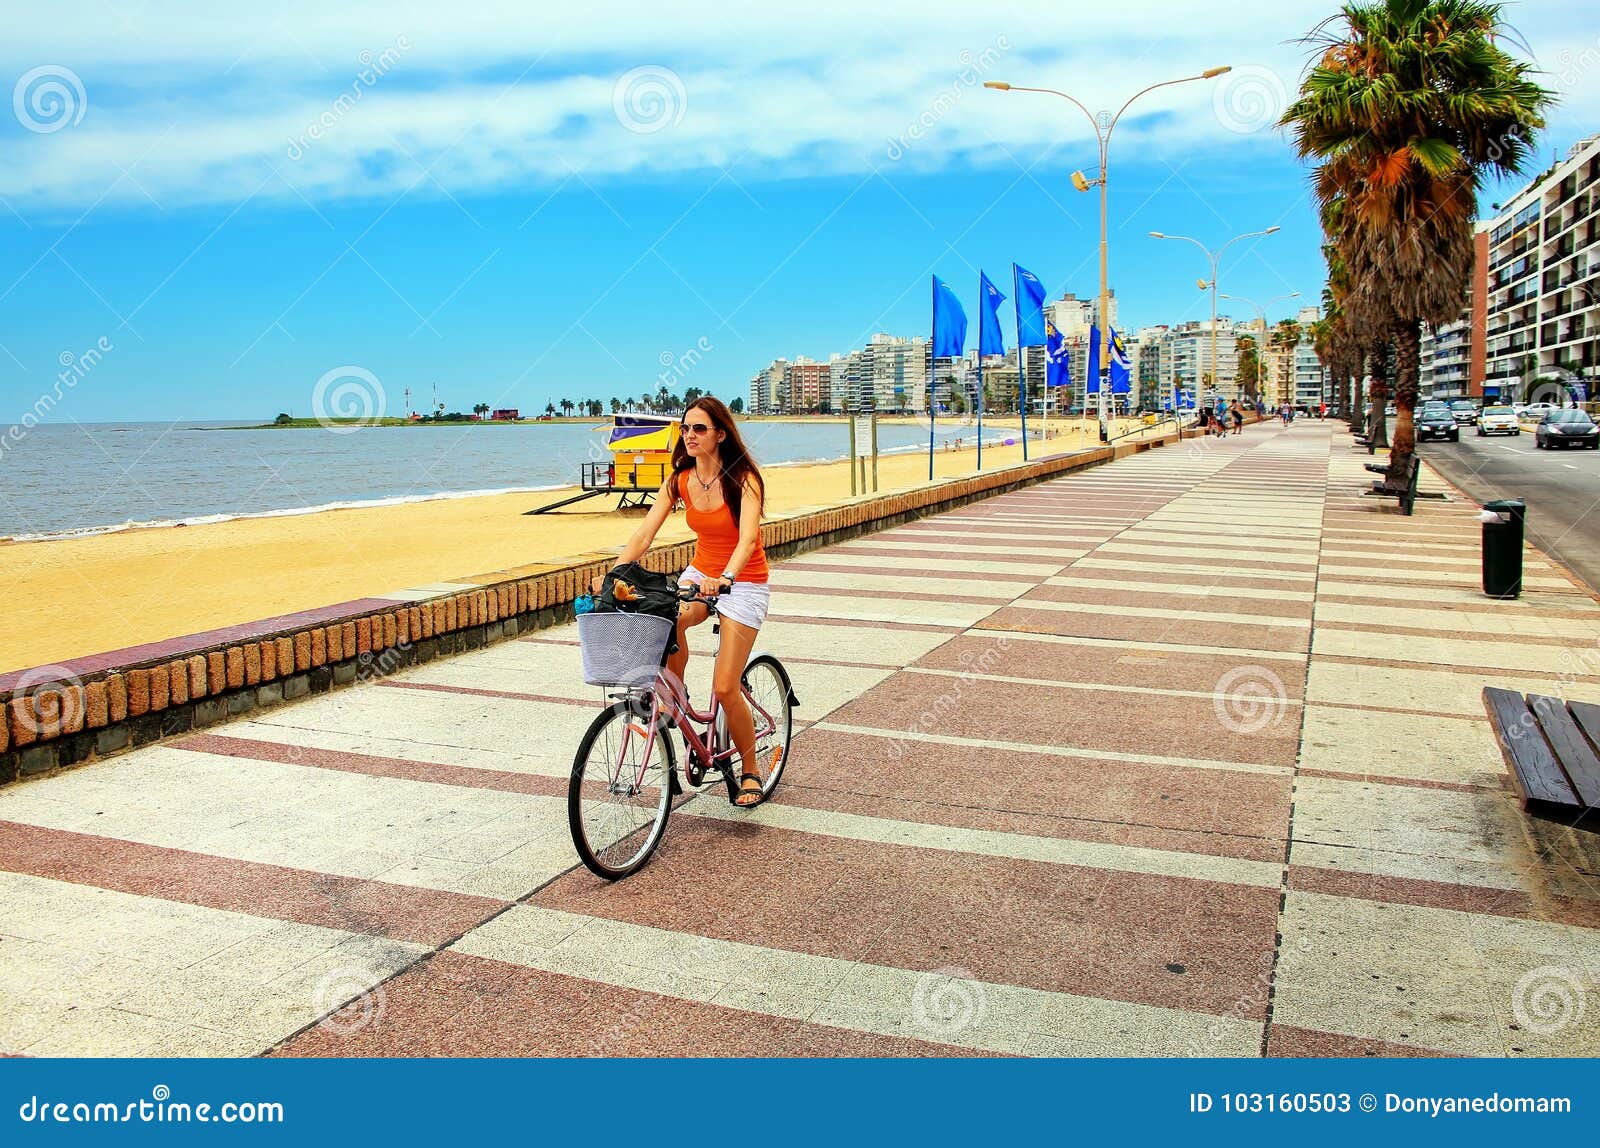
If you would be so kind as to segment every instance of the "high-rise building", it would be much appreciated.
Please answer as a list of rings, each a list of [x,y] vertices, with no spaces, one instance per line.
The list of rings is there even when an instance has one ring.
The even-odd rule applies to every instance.
[[[1171,328],[1163,324],[1141,328],[1132,346],[1134,361],[1133,371],[1136,389],[1135,402],[1149,408],[1163,409],[1172,404],[1174,395],[1171,365],[1172,353],[1170,341]]]
[[[1215,339],[1212,332],[1212,321],[1208,319],[1183,323],[1172,329],[1167,338],[1172,358],[1171,378],[1178,385],[1201,401],[1218,396],[1228,399],[1238,397],[1237,374],[1237,338],[1232,320],[1224,315],[1216,319]]]
[[[1600,369],[1600,136],[1592,136],[1571,147],[1567,156],[1506,201],[1498,216],[1479,222],[1475,236],[1475,257],[1468,304],[1459,319],[1424,333],[1422,394],[1480,396],[1508,401],[1565,401],[1573,384],[1583,382],[1592,396]]]
[[[788,363],[787,359],[777,359],[759,371],[752,377],[749,387],[749,411],[754,414],[777,413],[782,410],[784,378]]]
[[[787,401],[784,405],[784,413],[813,413],[831,406],[831,378],[829,364],[821,363],[803,356],[799,356],[787,367],[785,383]]]
[[[1426,333],[1422,345],[1419,378],[1419,393],[1424,398],[1455,399],[1467,397],[1472,391],[1470,375],[1472,333],[1472,321],[1468,318],[1437,326]]]
[[[1319,307],[1309,306],[1301,309],[1295,319],[1300,328],[1300,337],[1293,350],[1292,362],[1293,378],[1293,402],[1296,406],[1314,410],[1322,403],[1329,401],[1327,373],[1315,351],[1312,327],[1320,318]]]
[[[1091,324],[1097,322],[1098,295],[1080,299],[1075,293],[1064,293],[1061,299],[1046,303],[1045,310],[1048,318],[1062,335],[1069,338],[1087,338]],[[1111,327],[1116,327],[1118,320],[1117,300],[1114,289],[1108,291],[1108,310]]]

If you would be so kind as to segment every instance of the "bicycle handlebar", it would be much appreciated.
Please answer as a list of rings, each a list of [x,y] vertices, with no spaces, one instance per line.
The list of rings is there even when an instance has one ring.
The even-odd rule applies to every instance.
[[[701,589],[696,587],[680,586],[678,593],[678,599],[683,602],[706,601],[713,601],[720,597],[720,593],[704,593]]]

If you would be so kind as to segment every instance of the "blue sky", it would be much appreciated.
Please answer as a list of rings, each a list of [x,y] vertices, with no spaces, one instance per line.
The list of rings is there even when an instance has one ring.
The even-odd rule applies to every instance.
[[[1098,197],[1072,191],[1069,172],[1093,166],[1092,138],[1080,112],[1055,97],[983,91],[984,79],[1066,88],[1094,109],[1113,107],[1143,84],[1232,63],[1229,77],[1152,92],[1121,120],[1112,148],[1111,265],[1125,327],[1204,317],[1209,303],[1193,282],[1208,270],[1193,247],[1147,239],[1152,228],[1219,244],[1237,233],[1280,224],[1279,235],[1234,246],[1221,268],[1224,292],[1263,300],[1295,290],[1314,301],[1323,280],[1304,174],[1271,122],[1298,81],[1306,50],[1294,41],[1332,8],[1324,3],[1235,3],[1226,28],[1165,0],[1095,14],[1051,4],[999,4],[954,14],[893,2],[866,11],[824,0],[794,11],[597,3],[553,20],[518,4],[476,3],[460,14],[435,4],[118,3],[56,3],[45,22],[14,7],[0,15],[0,77],[14,98],[0,118],[0,423],[9,423],[53,387],[61,363],[103,340],[109,348],[48,416],[82,421],[311,415],[318,380],[343,367],[371,373],[392,415],[438,391],[452,409],[483,402],[537,411],[549,400],[639,394],[691,347],[700,359],[673,389],[692,383],[731,398],[772,357],[850,350],[875,331],[926,332],[928,274],[937,272],[974,300],[979,266],[1008,291],[1013,258],[1059,291],[1095,292]],[[1509,10],[1563,101],[1541,158],[1596,129],[1586,110],[1600,93],[1600,24],[1575,4],[1548,2]]]

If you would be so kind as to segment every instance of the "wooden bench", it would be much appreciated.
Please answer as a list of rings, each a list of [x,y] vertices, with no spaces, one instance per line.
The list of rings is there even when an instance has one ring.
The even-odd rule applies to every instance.
[[[1408,516],[1412,514],[1417,495],[1420,464],[1418,456],[1414,452],[1406,458],[1406,474],[1397,481],[1395,476],[1391,475],[1387,467],[1374,464],[1366,464],[1366,470],[1386,475],[1383,479],[1373,482],[1364,495],[1396,498],[1403,513]]]
[[[1540,695],[1523,696],[1513,691],[1491,686],[1482,691],[1485,705],[1523,810],[1531,815],[1557,819],[1566,824],[1592,830],[1600,828],[1600,783],[1600,705]]]

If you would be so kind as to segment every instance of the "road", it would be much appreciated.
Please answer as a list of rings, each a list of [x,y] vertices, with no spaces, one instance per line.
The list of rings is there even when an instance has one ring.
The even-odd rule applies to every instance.
[[[1520,498],[1528,504],[1528,533],[1532,541],[1583,579],[1592,590],[1600,589],[1600,451],[1578,449],[1536,451],[1531,429],[1515,437],[1500,435],[1479,437],[1474,430],[1464,427],[1460,443],[1434,442],[1419,444],[1419,452],[1448,480],[1478,500]]]

